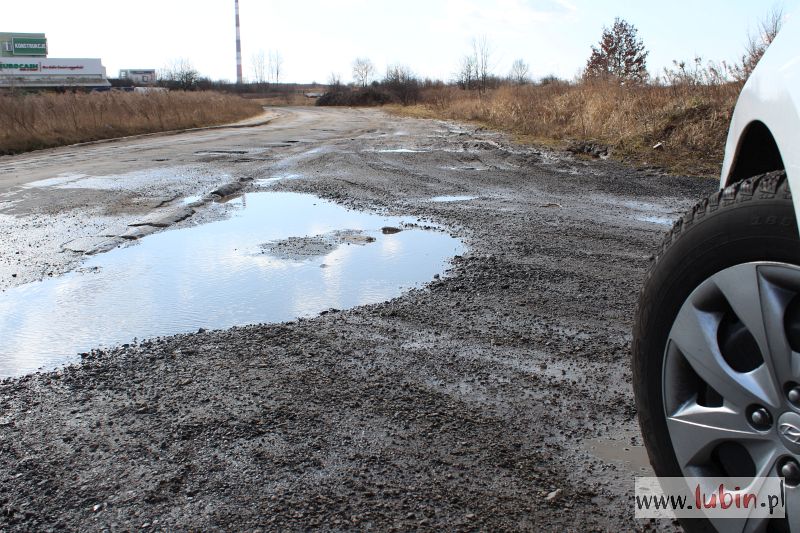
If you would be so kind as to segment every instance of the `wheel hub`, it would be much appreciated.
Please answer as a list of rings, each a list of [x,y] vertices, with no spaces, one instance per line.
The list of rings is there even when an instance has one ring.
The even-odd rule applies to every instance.
[[[791,449],[796,453],[800,453],[800,414],[793,412],[784,412],[778,420],[777,429],[779,434],[783,441],[784,445]]]
[[[666,347],[663,374],[663,403],[673,450],[684,477],[756,477],[781,476],[786,479],[787,509],[794,530],[800,530],[800,422],[800,354],[795,350],[800,349],[800,267],[788,264],[760,262],[737,265],[718,272],[700,284],[683,303],[673,323]]]

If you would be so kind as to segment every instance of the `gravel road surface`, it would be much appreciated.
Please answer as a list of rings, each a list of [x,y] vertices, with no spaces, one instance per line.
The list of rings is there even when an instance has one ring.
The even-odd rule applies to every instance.
[[[648,262],[670,220],[715,188],[716,183],[517,145],[503,135],[462,124],[391,117],[377,110],[299,108],[274,110],[270,124],[135,138],[0,158],[0,229],[6,237],[0,253],[0,291],[78,268],[86,254],[135,244],[130,227],[168,232],[226,215],[210,201],[225,194],[267,189],[312,193],[351,207],[393,215],[413,215],[462,239],[468,248],[441,277],[392,301],[300,320],[144,340],[123,347],[84,354],[81,364],[0,382],[0,530],[324,530],[613,531],[672,526],[634,521],[631,500],[634,475],[647,473],[630,386],[630,327],[638,289]],[[179,199],[193,195],[200,199],[188,212]]]

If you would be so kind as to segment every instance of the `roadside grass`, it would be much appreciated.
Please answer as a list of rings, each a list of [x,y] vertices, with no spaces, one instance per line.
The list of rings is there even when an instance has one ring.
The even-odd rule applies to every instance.
[[[39,149],[90,141],[140,134],[216,125],[239,121],[259,114],[262,110],[260,103],[233,95],[211,92],[178,92],[140,94],[119,92],[47,94],[0,95],[0,154],[6,155]]]
[[[611,157],[637,166],[660,167],[674,173],[696,176],[716,176],[720,170],[729,123],[741,84],[655,86],[651,85],[621,85],[617,83],[553,83],[546,85],[505,85],[482,94],[448,86],[429,89],[423,92],[420,104],[405,107],[389,106],[391,112],[403,116],[460,120],[511,133],[520,142],[563,148],[575,147],[581,141],[611,147]]]
[[[264,96],[259,95],[255,96],[243,95],[243,97],[257,102],[263,106],[273,107],[300,106],[314,106],[316,101],[312,98],[308,98],[304,94],[292,93]]]

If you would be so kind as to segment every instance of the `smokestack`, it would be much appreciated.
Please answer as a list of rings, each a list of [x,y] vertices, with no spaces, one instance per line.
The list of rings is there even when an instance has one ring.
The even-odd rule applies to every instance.
[[[236,34],[236,49],[237,71],[237,84],[242,84],[243,82],[242,60],[241,51],[240,29],[239,6],[239,1],[235,0],[235,12]]]

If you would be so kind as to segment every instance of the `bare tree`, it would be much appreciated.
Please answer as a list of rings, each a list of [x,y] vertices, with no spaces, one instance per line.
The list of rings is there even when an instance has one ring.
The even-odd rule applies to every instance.
[[[180,58],[173,61],[161,70],[159,77],[162,84],[184,90],[191,90],[195,89],[200,78],[199,73],[187,58]]]
[[[485,92],[487,88],[487,83],[491,73],[491,68],[490,64],[491,56],[491,48],[485,35],[472,40],[472,53],[476,78],[479,92]]]
[[[282,55],[278,49],[274,51],[270,51],[269,56],[269,75],[272,80],[275,84],[279,84],[283,70],[283,59]]]
[[[332,89],[337,90],[341,88],[342,84],[341,79],[341,75],[335,72],[331,72],[328,79],[328,84]]]
[[[778,7],[773,7],[763,20],[759,22],[755,33],[749,33],[747,43],[745,47],[745,53],[742,58],[741,63],[730,68],[731,73],[737,80],[746,81],[782,27],[784,20],[784,13],[782,8]]]
[[[522,59],[516,59],[513,63],[509,75],[510,82],[520,85],[524,85],[530,81],[529,74],[529,65]]]
[[[647,77],[646,60],[649,53],[645,48],[643,41],[639,38],[637,28],[622,19],[616,18],[611,28],[604,28],[602,36],[598,47],[592,46],[592,53],[588,61],[584,74],[584,78],[612,78],[623,81],[644,81]]]
[[[471,43],[472,51],[461,58],[456,76],[456,80],[459,86],[464,89],[478,89],[479,93],[485,92],[487,88],[489,79],[491,76],[491,48],[486,37],[484,36],[480,38],[473,38]]]
[[[269,74],[267,60],[264,50],[261,50],[252,56],[253,81],[259,85],[263,85],[267,83]]]
[[[356,84],[365,87],[369,84],[370,80],[374,74],[375,70],[374,66],[370,59],[363,57],[359,57],[354,60],[352,66],[353,78]]]
[[[475,72],[475,65],[473,56],[470,54],[462,57],[456,76],[456,80],[461,89],[468,90],[472,89],[476,77]]]

